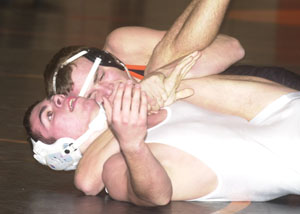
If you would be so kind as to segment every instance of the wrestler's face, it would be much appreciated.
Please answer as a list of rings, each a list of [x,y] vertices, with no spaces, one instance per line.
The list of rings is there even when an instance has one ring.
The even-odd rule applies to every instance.
[[[104,66],[99,65],[98,69],[93,78],[93,80],[89,86],[87,91],[83,97],[95,97],[95,91],[97,91],[97,97],[109,97],[111,94],[115,84],[121,81],[126,81],[128,78],[127,73],[117,68]],[[75,66],[73,66],[71,78],[72,77],[73,84],[73,91],[69,94],[77,97],[92,67],[93,63],[83,57],[81,57],[74,62]],[[97,100],[100,102],[103,100]]]
[[[68,137],[76,139],[84,133],[88,128],[89,123],[97,116],[99,109],[99,105],[95,101],[95,100],[78,97],[66,97],[63,95],[54,95],[50,100],[46,99],[39,103],[33,110],[31,114],[30,121],[31,126],[34,133],[40,133],[43,137],[48,138],[53,138],[58,139],[62,137]]]

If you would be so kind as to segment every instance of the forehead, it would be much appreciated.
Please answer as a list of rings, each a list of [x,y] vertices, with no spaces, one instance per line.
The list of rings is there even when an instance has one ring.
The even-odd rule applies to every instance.
[[[31,113],[29,121],[31,125],[33,131],[41,131],[42,127],[41,120],[41,115],[46,108],[50,105],[50,101],[46,99],[44,99],[44,100],[37,104],[33,109]]]

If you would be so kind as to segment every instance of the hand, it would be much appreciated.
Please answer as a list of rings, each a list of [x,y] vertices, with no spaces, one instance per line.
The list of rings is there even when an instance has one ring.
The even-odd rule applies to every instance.
[[[201,54],[197,51],[185,57],[178,62],[173,72],[166,78],[165,77],[164,83],[165,89],[168,96],[167,100],[164,101],[164,106],[170,105],[171,104],[175,102],[176,100],[183,99],[192,95],[194,94],[193,89],[183,89],[179,91],[177,91],[181,81],[186,75],[190,70],[199,58]]]
[[[160,109],[164,104],[165,100],[167,100],[168,95],[165,89],[164,83],[165,77],[162,73],[158,71],[159,72],[153,72],[146,76],[140,83],[142,90],[146,92],[148,99],[148,110],[156,111]]]
[[[159,110],[161,107],[169,105],[175,102],[176,100],[185,98],[193,95],[193,89],[185,89],[178,91],[177,90],[179,86],[181,81],[200,57],[200,52],[195,52],[193,53],[162,68],[155,72],[153,72],[148,76],[141,82],[142,90],[145,91],[150,98],[149,104],[151,107],[147,110],[155,111]],[[167,78],[163,74],[170,74]]]
[[[139,148],[140,144],[143,143],[147,132],[147,97],[145,93],[141,91],[141,88],[139,84],[134,85],[131,81],[127,81],[126,84],[120,83],[117,88],[113,100],[112,107],[108,100],[104,97],[104,107],[106,111],[108,122],[112,131],[116,137],[119,143],[122,150],[132,151],[133,150]]]

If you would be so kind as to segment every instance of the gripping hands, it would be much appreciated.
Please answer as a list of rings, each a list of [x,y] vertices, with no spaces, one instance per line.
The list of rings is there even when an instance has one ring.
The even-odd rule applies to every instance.
[[[146,135],[147,129],[147,97],[145,93],[141,91],[141,88],[139,84],[134,85],[131,80],[124,83],[120,83],[114,93],[114,98],[111,106],[108,100],[104,97],[104,106],[106,111],[108,122],[114,134],[118,140],[122,150],[134,150],[142,144],[140,143],[144,143],[144,139]]]
[[[177,90],[179,86],[181,81],[190,70],[199,58],[201,54],[197,51],[166,66],[154,72],[145,78],[141,83],[142,90],[146,92],[149,98],[151,98],[149,102],[152,111],[156,111],[162,107],[169,105],[175,102],[176,100],[185,98],[193,95],[193,90],[189,89]],[[167,77],[164,76],[170,73],[171,74]]]
[[[135,84],[131,81],[127,81],[126,83],[119,83],[115,89],[112,96],[112,103],[110,103],[104,96],[103,99],[109,125],[118,140],[122,150],[126,149],[135,150],[143,143],[146,136],[147,131],[148,97],[147,99],[148,92],[158,100],[157,105],[150,110],[157,111],[160,107],[172,104],[177,100],[193,95],[193,90],[189,89],[177,90],[182,80],[200,56],[200,52],[194,52],[194,53],[181,59],[172,68],[172,73],[167,77],[161,74],[157,75],[152,75],[152,85],[148,84],[146,88],[144,85]],[[147,94],[144,92],[146,89]]]

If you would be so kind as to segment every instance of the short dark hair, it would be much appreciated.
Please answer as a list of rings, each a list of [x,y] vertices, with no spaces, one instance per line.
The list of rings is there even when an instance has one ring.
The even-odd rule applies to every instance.
[[[44,79],[46,94],[48,98],[54,95],[55,94],[62,94],[67,95],[72,89],[74,84],[71,77],[73,63],[68,64],[62,67],[62,63],[66,61],[69,58],[79,52],[83,50],[88,49],[88,47],[84,46],[68,46],[61,49],[55,54],[47,65],[44,71]],[[56,93],[53,89],[53,77],[55,72],[59,72],[57,73],[56,82]]]
[[[23,120],[23,124],[28,136],[28,141],[30,141],[30,137],[31,138],[36,141],[40,140],[42,142],[46,144],[52,144],[57,140],[54,138],[50,138],[48,139],[43,136],[39,133],[37,133],[33,132],[31,123],[30,122],[30,118],[32,111],[40,102],[41,101],[36,101],[36,102],[29,106],[25,113]]]

